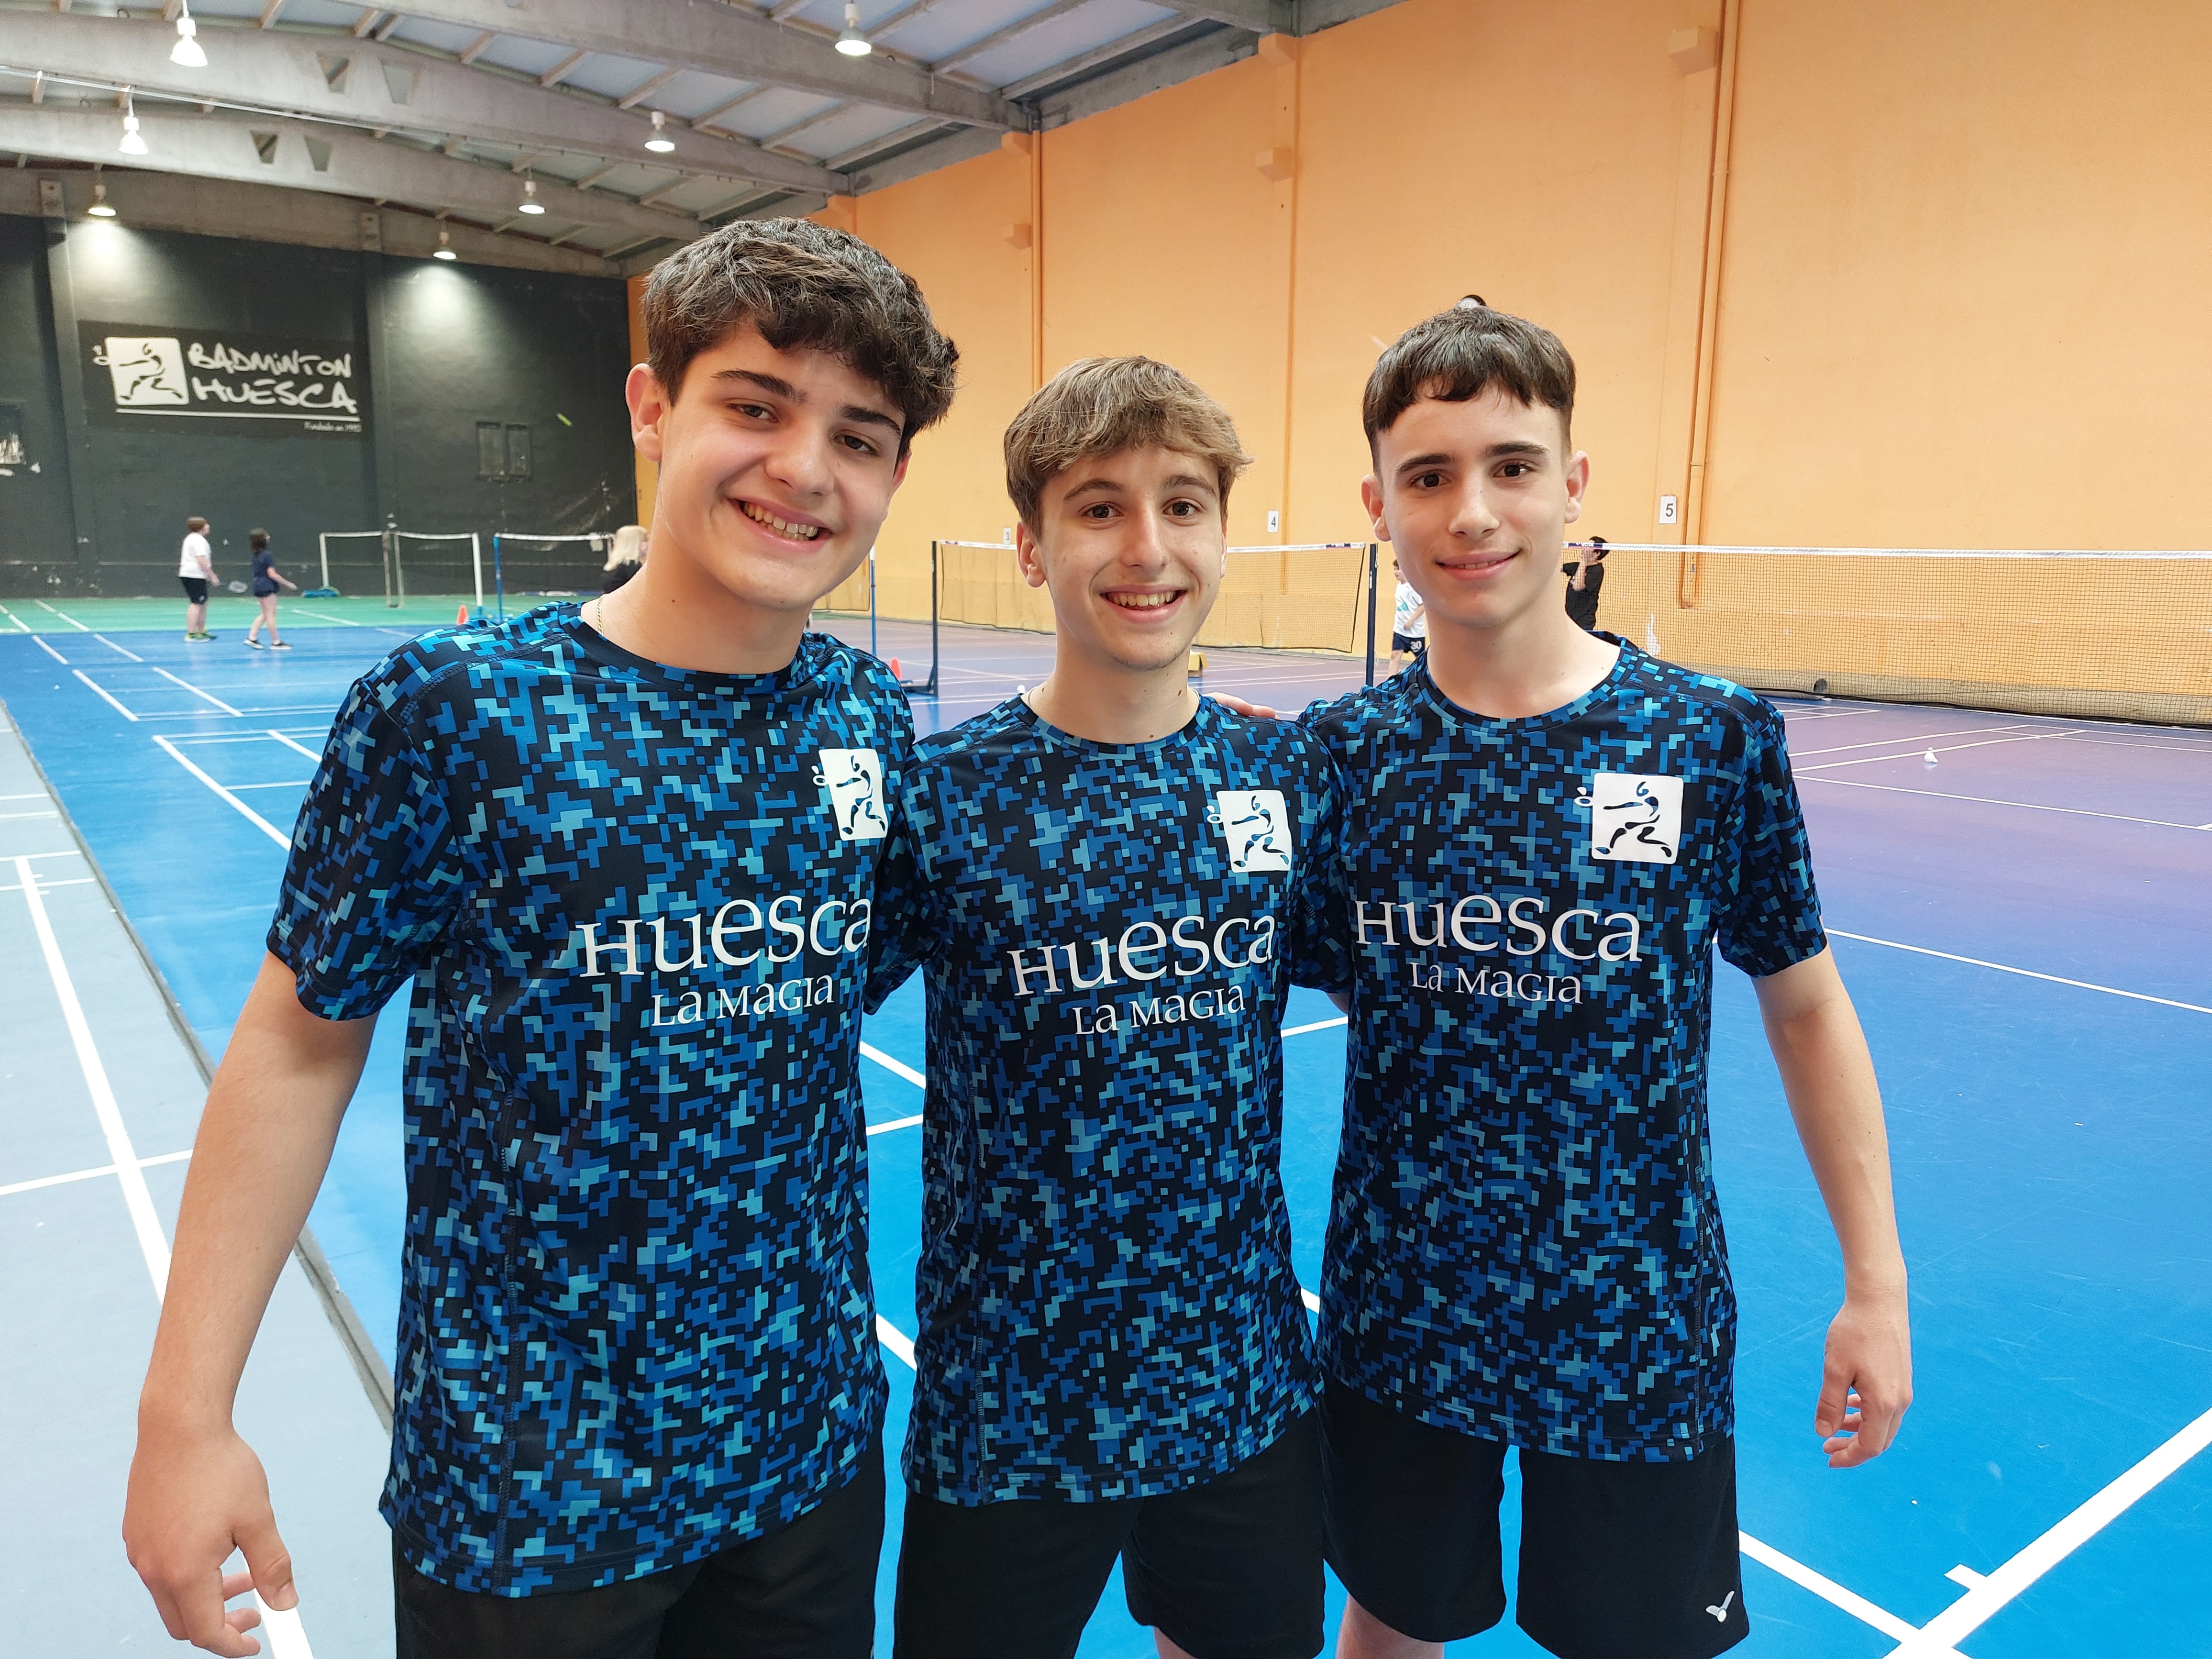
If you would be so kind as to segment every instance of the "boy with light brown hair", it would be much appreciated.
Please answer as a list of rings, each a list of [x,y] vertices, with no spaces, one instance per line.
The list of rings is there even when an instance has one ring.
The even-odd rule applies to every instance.
[[[1170,1659],[1310,1659],[1323,1643],[1316,1385],[1278,1168],[1282,1130],[1281,1017],[1291,983],[1340,987],[1343,954],[1322,909],[1338,806],[1334,768],[1297,725],[1241,717],[1191,690],[1185,665],[1226,565],[1226,500],[1246,461],[1226,411],[1172,368],[1136,356],[1073,364],[1018,413],[1005,441],[1022,578],[1050,592],[1057,629],[1052,673],[1028,693],[923,744],[898,802],[868,997],[873,1007],[916,965],[927,972],[929,1039],[915,1395],[896,1617],[899,1659],[1033,1659],[1072,1655],[1118,1555],[1132,1613]]]

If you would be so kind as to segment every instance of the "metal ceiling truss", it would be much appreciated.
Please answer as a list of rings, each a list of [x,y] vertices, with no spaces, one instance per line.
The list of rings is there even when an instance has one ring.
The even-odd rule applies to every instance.
[[[829,196],[878,189],[984,151],[1003,131],[1040,131],[1250,54],[1261,33],[1307,33],[1395,3],[1395,0],[1153,0],[1173,15],[992,89],[964,68],[1086,3],[1052,0],[927,64],[887,40],[904,24],[961,0],[910,0],[867,26],[879,49],[866,58],[837,55],[823,25],[796,16],[808,0],[414,0],[398,7],[366,7],[351,27],[307,27],[284,21],[285,0],[266,0],[255,17],[200,19],[209,67],[185,70],[168,62],[179,0],[165,0],[161,19],[71,13],[67,0],[40,11],[1,1],[0,63],[30,73],[0,82],[0,149],[116,167],[114,118],[70,106],[67,80],[135,88],[151,154],[123,166],[422,204],[505,227],[524,225],[510,167],[465,159],[471,143],[512,150],[514,172],[563,155],[586,164],[575,186],[539,175],[537,190],[551,221],[629,232],[605,252],[610,260],[691,236],[732,213],[807,210]],[[859,107],[914,118],[821,162],[773,147]],[[743,90],[693,118],[668,116],[659,134],[675,150],[648,153],[650,99],[688,71],[737,82]],[[835,100],[755,141],[721,125],[743,105],[787,90]],[[595,53],[655,66],[639,83],[614,98],[561,85]],[[502,39],[538,40],[563,50],[550,69],[528,75],[478,61]],[[654,205],[698,177],[726,182],[732,191],[696,216]],[[392,38],[411,18],[471,32],[458,54]],[[618,171],[649,167],[635,199],[603,187]],[[279,137],[270,161],[249,131]],[[202,113],[186,116],[163,98],[189,101]]]

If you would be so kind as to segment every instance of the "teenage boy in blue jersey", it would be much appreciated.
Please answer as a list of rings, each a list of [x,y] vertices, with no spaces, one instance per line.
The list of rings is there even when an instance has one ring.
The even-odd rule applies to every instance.
[[[927,968],[928,1059],[916,1371],[896,1609],[898,1659],[1046,1659],[1072,1655],[1118,1555],[1132,1613],[1171,1659],[1311,1659],[1323,1644],[1316,1384],[1279,1179],[1282,1012],[1291,982],[1341,987],[1344,952],[1322,916],[1336,805],[1334,770],[1319,744],[1296,725],[1236,716],[1189,689],[1187,654],[1223,578],[1227,495],[1245,460],[1226,412],[1177,372],[1140,357],[1076,363],[1030,399],[1005,438],[1022,575],[1049,591],[1057,625],[1054,667],[1037,687],[919,748],[884,881],[872,1004],[919,962]],[[893,870],[912,878],[892,932]]]
[[[1732,1370],[1736,1316],[1713,1183],[1706,1098],[1712,948],[1752,977],[1788,1100],[1842,1247],[1845,1299],[1830,1329],[1815,1419],[1832,1465],[1860,1464],[1887,1447],[1911,1395],[1905,1269],[1894,1224],[1881,1109],[1868,1051],[1821,931],[1805,832],[1777,711],[1751,693],[1577,627],[1559,603],[1554,574],[1589,471],[1570,441],[1574,365],[1550,332],[1486,308],[1457,308],[1413,328],[1376,364],[1364,400],[1375,472],[1363,485],[1367,510],[1428,609],[1429,651],[1408,672],[1306,716],[1343,773],[1345,904],[1354,963],[1345,1122],[1328,1246],[1321,1320],[1329,1558],[1352,1597],[1337,1650],[1343,1659],[1412,1659],[1495,1624],[1505,1607],[1497,1517],[1505,1450],[1518,1448],[1523,1492],[1517,1622],[1563,1659],[1705,1659],[1746,1636],[1735,1522]]]
[[[879,804],[897,784],[912,739],[904,696],[878,665],[805,629],[810,609],[865,557],[907,468],[909,441],[949,406],[955,357],[910,279],[844,234],[792,220],[732,224],[658,266],[642,302],[650,355],[627,386],[637,448],[660,468],[652,561],[618,593],[422,637],[364,676],[341,712],[301,817],[264,962],[206,1103],[142,1412],[125,1538],[172,1634],[222,1655],[250,1654],[252,1612],[222,1606],[251,1586],[277,1609],[296,1600],[259,1463],[230,1425],[230,1401],[267,1296],[307,1212],[384,1002],[413,985],[405,1082],[408,1191],[392,1461],[382,1507],[393,1528],[398,1650],[404,1659],[511,1656],[869,1655],[882,1520],[882,1376],[866,1261],[865,1133],[854,1072],[875,875],[886,843]],[[247,1571],[220,1575],[234,1545]]]

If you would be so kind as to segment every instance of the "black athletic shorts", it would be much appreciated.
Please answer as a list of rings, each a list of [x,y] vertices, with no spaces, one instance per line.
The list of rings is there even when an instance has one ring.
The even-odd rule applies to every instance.
[[[1741,1591],[1733,1440],[1726,1440],[1688,1462],[1619,1462],[1520,1451],[1522,1501],[1516,1622],[1534,1641],[1562,1659],[1711,1659],[1749,1635]],[[1449,1643],[1496,1625],[1506,1607],[1498,1516],[1505,1444],[1425,1424],[1330,1378],[1322,1409],[1327,1558],[1354,1600],[1382,1623],[1416,1640]]]
[[[883,1533],[884,1482],[879,1443],[865,1455],[860,1473],[798,1520],[763,1537],[739,1541],[698,1562],[616,1585],[571,1592],[510,1597],[458,1590],[428,1578],[393,1553],[398,1659],[870,1659],[873,1646],[876,1578]]]
[[[1425,650],[1425,636],[1412,636],[1393,633],[1391,648],[1394,653],[1420,654]]]
[[[1117,1501],[1012,1500],[970,1507],[909,1496],[898,1569],[896,1619],[896,1659],[1065,1659],[1073,1655],[1119,1554],[1130,1616],[1166,1635],[1195,1659],[1312,1659],[1324,1644],[1318,1413],[1306,1413],[1267,1449],[1215,1480],[1164,1496]]]
[[[179,580],[189,602],[193,605],[205,604],[209,592],[209,582],[205,578],[180,577]]]

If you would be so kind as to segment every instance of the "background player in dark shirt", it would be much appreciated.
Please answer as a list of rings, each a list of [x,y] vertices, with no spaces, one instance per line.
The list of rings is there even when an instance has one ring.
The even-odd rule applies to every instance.
[[[1814,1421],[1832,1466],[1863,1463],[1887,1447],[1911,1395],[1905,1267],[1895,1230],[1881,1106],[1863,1036],[1826,946],[1778,714],[1755,696],[1574,626],[1556,596],[1565,526],[1579,514],[1589,462],[1571,447],[1573,362],[1547,330],[1488,309],[1455,309],[1410,329],[1376,366],[1364,411],[1376,469],[1362,489],[1374,526],[1428,603],[1430,650],[1408,672],[1306,716],[1338,758],[1346,799],[1342,864],[1354,967],[1346,1115],[1324,1274],[1321,1332],[1330,1559],[1350,1592],[1340,1659],[1415,1659],[1494,1623],[1505,1607],[1496,1513],[1505,1448],[1519,1448],[1523,1497],[1518,1621],[1565,1659],[1705,1659],[1744,1638],[1733,1460],[1735,1308],[1714,1191],[1704,1092],[1714,948],[1751,975],[1788,1102],[1843,1250],[1844,1304],[1831,1326]]]
[[[400,1659],[569,1659],[744,1651],[782,1659],[867,1659],[883,1521],[880,1428],[886,1396],[866,1263],[866,1137],[855,1077],[868,914],[884,825],[859,820],[850,776],[891,789],[911,748],[907,702],[879,665],[805,629],[811,607],[866,557],[907,470],[909,440],[948,409],[956,356],[907,276],[846,233],[782,219],[732,222],[657,265],[642,302],[650,356],[627,380],[634,442],[660,470],[653,556],[637,581],[604,599],[422,635],[363,677],[340,714],[301,818],[264,961],[209,1093],[176,1231],[173,1262],[142,1402],[124,1540],[172,1635],[229,1656],[252,1653],[252,1612],[223,1607],[250,1587],[280,1611],[298,1602],[260,1462],[232,1426],[231,1401],[264,1305],[316,1194],[383,1003],[412,986],[406,1075],[408,1206],[392,1465],[386,1487]]]
[[[916,1370],[896,1608],[898,1659],[1032,1659],[1072,1654],[1119,1554],[1132,1613],[1170,1659],[1310,1659],[1323,1644],[1317,1391],[1279,1170],[1282,1125],[1281,1017],[1291,982],[1340,988],[1344,952],[1323,912],[1334,857],[1335,772],[1317,740],[1297,724],[1243,719],[1192,691],[1184,665],[1223,576],[1227,493],[1245,461],[1226,412],[1176,371],[1140,357],[1076,363],[1032,398],[1006,434],[1023,575],[1050,591],[1058,631],[1052,674],[1030,692],[918,746],[884,874],[872,1002],[926,963],[929,1044]]]
[[[1578,559],[1564,562],[1561,568],[1569,579],[1565,587],[1565,606],[1570,619],[1586,631],[1595,631],[1601,594],[1605,578],[1604,559],[1608,550],[1603,538],[1591,537]]]

